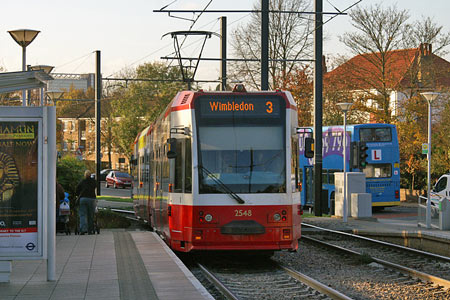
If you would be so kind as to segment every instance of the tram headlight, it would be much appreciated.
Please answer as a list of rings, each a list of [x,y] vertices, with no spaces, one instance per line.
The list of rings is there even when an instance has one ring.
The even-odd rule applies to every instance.
[[[204,221],[211,222],[213,218],[211,214],[206,214],[204,218],[206,220]]]
[[[273,215],[273,219],[276,221],[280,221],[281,219],[281,215],[278,213],[276,213]]]

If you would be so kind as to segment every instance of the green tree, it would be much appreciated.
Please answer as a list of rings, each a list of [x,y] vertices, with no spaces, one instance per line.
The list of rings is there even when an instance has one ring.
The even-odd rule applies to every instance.
[[[161,81],[135,81],[129,82],[127,86],[116,90],[112,102],[115,108],[114,114],[118,121],[113,125],[114,140],[114,145],[125,155],[130,159],[132,152],[132,145],[138,133],[153,122],[162,113],[165,108],[177,93],[185,88],[185,84],[181,81],[181,75],[179,69],[160,62],[148,63],[139,66],[133,71],[127,71],[127,78],[163,80]]]
[[[65,192],[69,193],[69,200],[74,201],[76,196],[75,194],[78,183],[83,179],[84,173],[86,169],[86,165],[75,157],[68,155],[62,158],[61,160],[57,162],[57,179],[59,183],[64,187]]]

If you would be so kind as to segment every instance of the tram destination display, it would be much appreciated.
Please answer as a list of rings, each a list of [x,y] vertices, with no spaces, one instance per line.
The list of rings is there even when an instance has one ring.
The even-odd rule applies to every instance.
[[[232,117],[237,118],[241,117],[250,118],[280,118],[281,106],[284,105],[285,100],[283,98],[276,96],[260,96],[256,97],[242,96],[237,96],[233,97],[227,96],[209,96],[207,97],[201,97],[195,102],[200,104],[200,112],[203,118],[227,118]]]

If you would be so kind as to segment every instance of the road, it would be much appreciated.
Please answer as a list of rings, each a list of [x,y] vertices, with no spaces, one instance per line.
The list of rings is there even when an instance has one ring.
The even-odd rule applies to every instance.
[[[131,196],[132,189],[128,188],[124,189],[121,188],[117,189],[112,188],[107,188],[105,187],[105,183],[106,182],[102,181],[100,187],[101,185],[101,196],[125,197],[126,197],[130,198]],[[98,201],[98,207],[101,208],[106,208],[127,209],[131,209],[132,207],[132,203],[122,202],[112,201],[108,201],[100,199]]]
[[[131,197],[132,188],[128,188],[122,189],[123,188],[114,189],[113,187],[107,188],[105,187],[105,183],[103,180],[100,185],[101,187],[101,196],[106,196],[125,197]]]

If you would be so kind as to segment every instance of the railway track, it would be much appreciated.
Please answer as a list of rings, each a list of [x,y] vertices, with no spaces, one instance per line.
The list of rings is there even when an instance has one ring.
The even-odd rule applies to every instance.
[[[194,274],[198,275],[199,272],[219,291],[224,299],[234,300],[241,299],[329,299],[352,299],[345,295],[295,270],[282,266],[270,259],[259,260],[232,262],[228,260],[213,263],[207,262],[203,264],[198,262]],[[216,300],[222,298],[216,296]]]
[[[450,258],[381,241],[346,233],[323,228],[317,226],[306,224],[302,224],[302,226],[317,229],[314,233],[303,232],[302,241],[309,241],[352,255],[357,255],[400,273],[404,274],[404,276],[397,276],[399,281],[408,281],[401,277],[418,278],[423,282],[418,284],[429,290],[431,288],[440,290],[450,288]],[[436,287],[428,287],[429,283]]]

